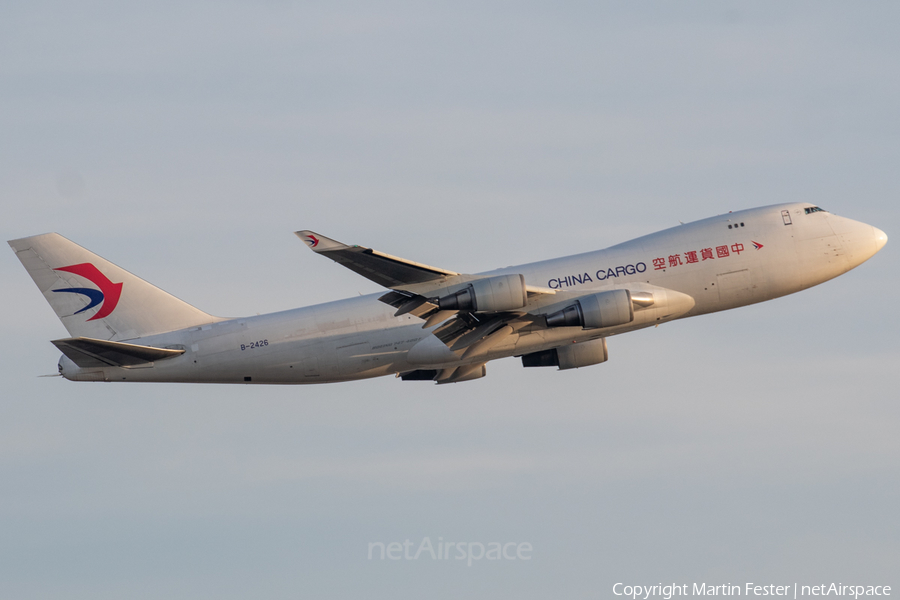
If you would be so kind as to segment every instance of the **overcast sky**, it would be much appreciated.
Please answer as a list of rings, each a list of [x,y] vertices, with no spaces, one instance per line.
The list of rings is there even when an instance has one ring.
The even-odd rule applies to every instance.
[[[0,5],[0,229],[6,240],[55,230],[211,314],[241,317],[377,291],[378,286],[308,251],[291,232],[305,228],[440,267],[471,272],[601,248],[667,227],[736,209],[804,200],[883,229],[892,239],[877,257],[832,282],[787,298],[612,338],[609,363],[571,372],[522,368],[517,358],[489,363],[485,379],[446,386],[388,378],[336,385],[283,387],[72,383],[53,377],[59,353],[49,342],[67,334],[11,251],[0,264],[4,287],[0,415],[0,596],[7,598],[610,598],[613,583],[846,583],[900,586],[900,455],[897,332],[900,129],[900,5],[891,2],[495,3],[346,2],[313,4],[209,2],[11,2]],[[424,539],[462,542],[527,542],[534,547],[530,561],[367,561],[368,543]]]

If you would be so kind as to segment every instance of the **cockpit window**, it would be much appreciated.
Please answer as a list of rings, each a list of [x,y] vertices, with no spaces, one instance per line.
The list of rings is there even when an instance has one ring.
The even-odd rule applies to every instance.
[[[817,212],[828,212],[823,209],[819,207],[808,207],[804,209],[806,215]]]

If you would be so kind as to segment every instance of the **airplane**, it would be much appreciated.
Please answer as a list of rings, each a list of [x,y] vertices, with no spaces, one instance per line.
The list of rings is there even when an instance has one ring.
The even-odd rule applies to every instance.
[[[873,226],[835,215],[809,203],[787,203],[733,212],[673,227],[601,250],[475,274],[466,274],[418,263],[358,245],[347,245],[306,229],[295,233],[311,250],[386,288],[385,292],[258,316],[221,319],[195,308],[54,232],[8,242],[72,337],[51,341],[63,354],[58,365],[59,374],[71,381],[285,384],[330,383],[393,375],[405,381],[463,382],[485,377],[487,361],[519,356],[524,367],[555,367],[566,370],[600,364],[608,359],[607,338],[679,319],[745,306],[801,291],[849,271],[875,255],[887,243],[887,234]]]

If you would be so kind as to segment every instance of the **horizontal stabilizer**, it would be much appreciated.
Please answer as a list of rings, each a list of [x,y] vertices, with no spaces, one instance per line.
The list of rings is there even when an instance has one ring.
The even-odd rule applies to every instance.
[[[142,365],[156,361],[174,357],[182,354],[186,351],[182,349],[167,349],[81,337],[51,341],[53,344],[78,366],[84,368],[113,367],[124,367]]]

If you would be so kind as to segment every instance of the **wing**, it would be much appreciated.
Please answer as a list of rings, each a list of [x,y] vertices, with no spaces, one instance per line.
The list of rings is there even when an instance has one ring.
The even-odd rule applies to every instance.
[[[395,290],[400,290],[422,295],[453,285],[485,278],[484,276],[464,274],[401,258],[369,248],[357,245],[348,245],[309,230],[294,232],[302,240],[315,252],[333,260],[351,270],[382,286]],[[529,294],[554,294],[555,290],[526,285]]]
[[[442,283],[451,278],[459,277],[459,273],[400,258],[368,248],[356,245],[350,246],[308,230],[295,232],[313,251],[329,258],[351,270],[387,288],[398,289],[427,282]]]
[[[380,297],[381,301],[397,309],[395,315],[411,314],[424,320],[423,328],[428,328],[446,321],[435,333],[441,340],[457,349],[462,349],[483,339],[509,323],[518,321],[522,323],[513,323],[514,330],[531,323],[535,320],[527,315],[528,309],[523,305],[517,310],[490,310],[440,309],[437,297],[451,293],[473,282],[490,279],[490,276],[464,274],[404,259],[362,246],[345,244],[309,230],[295,232],[312,250],[393,291]],[[538,295],[555,294],[554,290],[525,285],[523,280],[524,290],[529,298]]]

